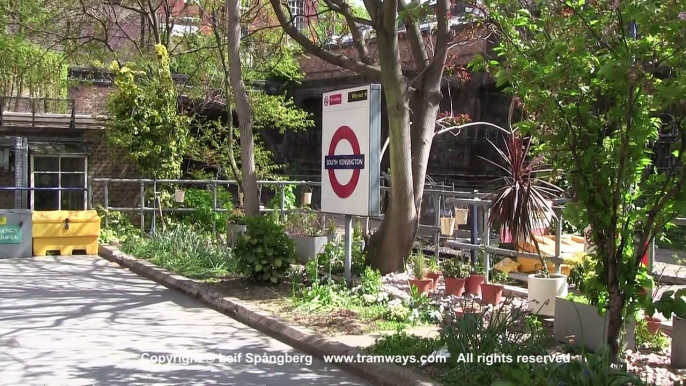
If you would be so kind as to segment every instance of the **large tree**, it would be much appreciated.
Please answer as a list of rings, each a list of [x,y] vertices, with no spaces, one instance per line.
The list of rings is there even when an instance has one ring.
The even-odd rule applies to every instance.
[[[278,22],[287,34],[307,52],[331,64],[354,72],[382,85],[387,109],[390,142],[391,200],[380,228],[372,235],[368,247],[368,262],[383,273],[404,270],[404,261],[410,252],[416,234],[429,156],[442,94],[441,85],[445,65],[451,48],[464,42],[473,40],[476,28],[465,28],[458,34],[452,26],[449,14],[450,0],[437,0],[433,11],[427,2],[396,0],[363,0],[368,16],[363,18],[344,0],[324,0],[316,15],[320,18],[327,13],[345,21],[352,40],[355,54],[350,55],[336,47],[327,46],[324,39],[311,38],[301,31],[294,21],[307,15],[294,15],[282,0],[270,0]],[[411,59],[401,53],[401,38],[398,25],[404,25],[403,35],[411,48]],[[435,11],[435,20],[429,33],[423,33],[420,26],[428,15]],[[373,37],[376,48],[374,55],[369,48],[369,41]],[[406,59],[410,59],[413,68],[409,72],[405,66]],[[363,33],[362,26],[371,28],[373,33]]]
[[[501,42],[497,49],[503,61],[488,63],[495,67],[498,81],[510,87],[520,100],[526,118],[517,125],[538,139],[551,162],[566,174],[572,199],[569,208],[580,213],[584,223],[592,226],[592,238],[597,247],[592,257],[597,262],[594,280],[589,283],[595,291],[605,295],[596,300],[609,314],[608,342],[615,356],[619,351],[619,341],[624,317],[631,314],[637,307],[646,272],[639,266],[650,242],[686,205],[686,105],[684,97],[686,92],[686,13],[683,2],[631,0],[623,1],[555,1],[528,3],[515,0],[493,0],[488,2],[489,16]],[[654,144],[665,134],[673,138],[660,144],[667,149],[656,157]]]

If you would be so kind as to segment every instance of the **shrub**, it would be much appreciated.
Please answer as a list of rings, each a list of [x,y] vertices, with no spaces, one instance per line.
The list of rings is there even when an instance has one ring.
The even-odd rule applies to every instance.
[[[419,280],[424,278],[426,274],[426,260],[422,252],[417,254],[413,254],[410,258],[410,262],[412,271],[415,278]]]
[[[469,265],[462,262],[457,258],[453,258],[451,259],[447,259],[442,263],[441,268],[444,277],[453,278],[467,278],[470,274],[470,269]]]
[[[213,194],[211,190],[194,188],[186,190],[185,197],[186,206],[196,210],[183,217],[183,223],[200,226],[206,230],[211,230],[213,223],[217,232],[223,233],[226,229],[226,224],[228,216],[225,212],[219,212],[213,209]],[[216,190],[217,200],[217,207],[229,210],[233,209],[232,197],[230,192],[222,188]]]
[[[362,294],[371,295],[375,295],[379,293],[383,287],[383,283],[382,278],[380,272],[369,267],[366,267],[361,277],[361,281],[360,290]]]
[[[293,235],[313,237],[323,236],[330,232],[331,227],[330,226],[331,220],[325,220],[324,216],[308,208],[304,208],[299,211],[289,214],[286,223],[286,230],[289,234]]]
[[[277,283],[285,276],[290,265],[296,262],[294,243],[285,233],[282,226],[271,221],[266,217],[245,218],[247,228],[246,233],[238,241],[233,250],[234,255],[237,260],[238,268],[241,273],[258,281]]]

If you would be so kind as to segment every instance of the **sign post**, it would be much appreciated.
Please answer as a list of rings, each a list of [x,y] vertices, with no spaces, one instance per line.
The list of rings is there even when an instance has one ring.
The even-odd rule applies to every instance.
[[[321,212],[345,215],[345,277],[349,287],[351,285],[352,216],[372,217],[379,215],[380,190],[380,161],[381,103],[381,87],[377,84],[331,92],[323,94],[322,144]]]

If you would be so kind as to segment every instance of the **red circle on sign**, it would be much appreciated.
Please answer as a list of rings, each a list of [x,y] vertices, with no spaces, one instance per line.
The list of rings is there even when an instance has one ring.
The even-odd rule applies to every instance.
[[[360,178],[360,169],[353,169],[353,173],[350,181],[346,184],[341,184],[336,177],[334,169],[329,169],[328,172],[330,183],[334,193],[341,198],[348,198],[354,191]],[[360,146],[355,134],[352,129],[347,126],[342,126],[337,129],[332,138],[328,153],[329,157],[335,155],[335,150],[339,142],[346,139],[350,144],[353,151],[353,155],[357,155],[361,154]]]

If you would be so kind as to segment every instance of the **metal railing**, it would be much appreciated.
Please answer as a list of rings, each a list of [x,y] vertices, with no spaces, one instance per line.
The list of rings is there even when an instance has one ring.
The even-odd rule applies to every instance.
[[[7,113],[31,113],[30,120],[31,127],[35,127],[37,122],[36,117],[37,114],[61,114],[68,115],[70,129],[74,129],[75,125],[75,101],[72,99],[48,98],[38,98],[11,96],[4,96],[0,95],[0,127],[11,121],[7,118],[12,118],[12,122],[19,121],[25,123],[23,119],[19,120],[16,114],[7,117]],[[43,123],[41,120],[37,123]]]
[[[439,256],[441,232],[441,204],[466,206],[469,210],[470,228],[470,243],[452,241],[451,246],[470,251],[472,264],[476,262],[477,251],[483,251],[487,282],[491,264],[491,254],[513,257],[521,257],[540,258],[537,254],[504,249],[491,245],[499,239],[494,237],[488,220],[490,200],[486,199],[487,193],[425,189],[424,200],[428,198],[434,203],[434,224],[419,224],[420,229],[433,235],[435,246],[435,255]],[[152,185],[153,197],[157,197],[159,186],[164,184],[187,185],[210,185],[212,193],[213,210],[219,212],[228,212],[225,208],[218,207],[217,187],[239,185],[233,180],[174,180],[93,178],[88,183],[104,183],[104,203],[103,207],[106,211],[139,212],[141,232],[145,230],[145,214],[158,212],[195,212],[197,208],[162,208],[146,206],[145,193],[146,187]],[[110,187],[112,183],[134,183],[139,185],[140,193],[140,202],[138,207],[109,207]],[[297,211],[304,208],[287,209],[285,205],[285,186],[295,186],[318,187],[322,184],[317,181],[258,181],[258,186],[276,186],[280,204],[278,209],[261,209],[261,212],[279,211],[282,221],[288,211]],[[554,226],[555,230],[555,255],[544,257],[555,264],[555,273],[560,273],[564,259],[561,252],[562,216],[561,212],[564,207],[565,200],[553,200],[557,216]],[[655,253],[655,239],[649,247],[649,264],[648,269],[652,272]],[[686,226],[686,218],[678,218],[673,221],[677,226]],[[93,188],[88,186],[88,204],[91,209]],[[384,215],[372,217],[369,220],[382,220]],[[331,213],[323,213],[329,216],[342,217],[343,215]],[[153,231],[156,216],[153,214],[151,227]],[[382,192],[389,191],[390,187],[381,187]],[[105,221],[107,226],[107,215]]]

